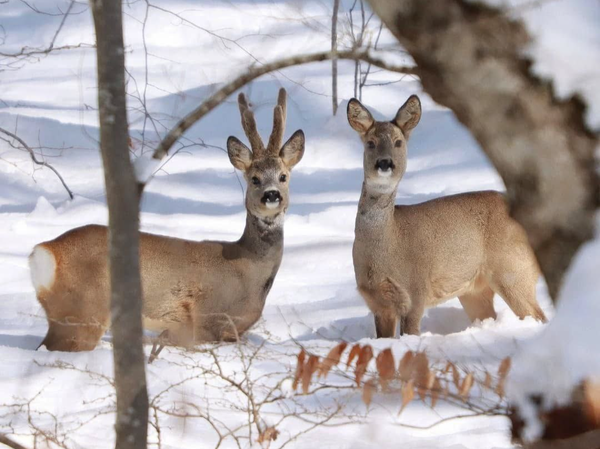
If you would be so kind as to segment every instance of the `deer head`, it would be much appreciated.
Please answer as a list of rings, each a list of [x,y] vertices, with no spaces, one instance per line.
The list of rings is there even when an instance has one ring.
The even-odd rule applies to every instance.
[[[251,149],[234,136],[229,137],[227,143],[228,155],[233,166],[243,172],[247,184],[246,201],[246,208],[252,214],[259,217],[273,217],[287,210],[289,202],[289,182],[291,170],[301,159],[304,153],[305,139],[303,131],[298,129],[283,145],[283,140],[286,118],[286,91],[282,88],[279,92],[277,104],[274,109],[274,121],[273,128],[266,149],[257,130],[254,116],[243,93],[239,94],[238,100],[241,116],[242,126],[250,143]]]
[[[388,122],[375,121],[369,110],[354,98],[349,101],[347,111],[348,120],[352,128],[359,133],[364,145],[364,156],[363,160],[365,181],[367,187],[380,192],[390,192],[395,190],[406,170],[407,142],[411,132],[419,122],[421,115],[421,104],[419,98],[413,94],[400,108],[392,121]]]

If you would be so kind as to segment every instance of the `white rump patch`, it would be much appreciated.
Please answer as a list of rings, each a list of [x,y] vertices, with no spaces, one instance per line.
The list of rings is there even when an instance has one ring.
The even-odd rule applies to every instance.
[[[53,253],[42,246],[38,245],[34,249],[32,253],[29,257],[29,264],[32,282],[37,293],[39,293],[41,289],[49,290],[55,282],[56,262]]]

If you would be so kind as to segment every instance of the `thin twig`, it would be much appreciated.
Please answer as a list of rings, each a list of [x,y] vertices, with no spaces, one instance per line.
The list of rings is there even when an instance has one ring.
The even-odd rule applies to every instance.
[[[60,173],[51,165],[45,161],[38,160],[32,148],[23,141],[20,137],[9,131],[1,127],[0,128],[0,132],[5,134],[16,140],[21,144],[23,148],[27,150],[33,162],[38,165],[46,167],[53,171],[55,174],[57,176],[68,193],[70,199],[73,199],[74,197],[73,193],[67,185]]]
[[[11,58],[17,58],[48,54],[54,51],[81,48],[87,48],[94,47],[94,45],[81,43],[76,45],[66,45],[58,47],[55,47],[56,41],[64,26],[67,19],[72,12],[71,12],[76,0],[72,0],[69,4],[66,12],[58,14],[63,16],[53,36],[49,45],[44,49],[24,47],[17,53],[8,53],[0,52],[0,56]],[[36,9],[23,0],[23,3],[38,13],[43,13]]]
[[[401,423],[397,423],[398,426],[417,430],[428,430],[437,426],[445,422],[451,421],[457,419],[467,418],[482,417],[499,416],[506,417],[506,413],[495,412],[491,412],[473,413],[469,414],[457,415],[447,417],[439,420],[427,426],[418,426]]]

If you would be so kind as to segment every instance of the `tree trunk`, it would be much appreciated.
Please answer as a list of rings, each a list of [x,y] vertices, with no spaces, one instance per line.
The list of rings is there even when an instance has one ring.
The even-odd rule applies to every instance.
[[[139,209],[137,185],[129,155],[124,76],[124,55],[121,8],[121,0],[91,0],[97,40],[98,98],[100,122],[100,144],[104,168],[109,218],[109,261],[111,285],[111,328],[113,337],[115,380],[117,398],[116,449],[146,449],[148,410],[142,334],[141,312],[142,308],[139,262]]]
[[[332,101],[333,113],[334,117],[337,113],[338,105],[338,90],[337,86],[338,76],[338,62],[337,58],[332,58]],[[339,6],[340,0],[334,0],[333,10],[332,17],[332,44],[331,48],[332,52],[337,52],[337,27]]]
[[[370,0],[373,9],[413,58],[424,89],[438,103],[450,108],[475,137],[504,180],[513,217],[525,228],[547,283],[551,297],[556,301],[563,276],[579,247],[593,235],[594,214],[600,203],[600,185],[595,168],[594,151],[599,139],[586,125],[583,118],[585,107],[577,97],[564,102],[556,98],[550,84],[539,80],[530,73],[530,62],[523,56],[529,37],[524,26],[501,10],[464,0],[406,0],[400,1]]]

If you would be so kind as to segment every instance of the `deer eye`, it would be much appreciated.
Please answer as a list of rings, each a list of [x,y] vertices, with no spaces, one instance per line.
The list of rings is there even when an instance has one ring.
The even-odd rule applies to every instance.
[[[252,183],[256,186],[260,185],[261,182],[260,182],[259,178],[258,178],[255,176],[251,178]]]
[[[367,143],[367,147],[370,149],[374,149],[376,145],[374,141],[370,140]]]
[[[286,174],[281,174],[279,178],[279,181],[283,183],[284,182],[286,182],[287,178]]]
[[[399,148],[400,147],[402,146],[402,141],[400,140],[396,140],[395,143],[395,147]]]

